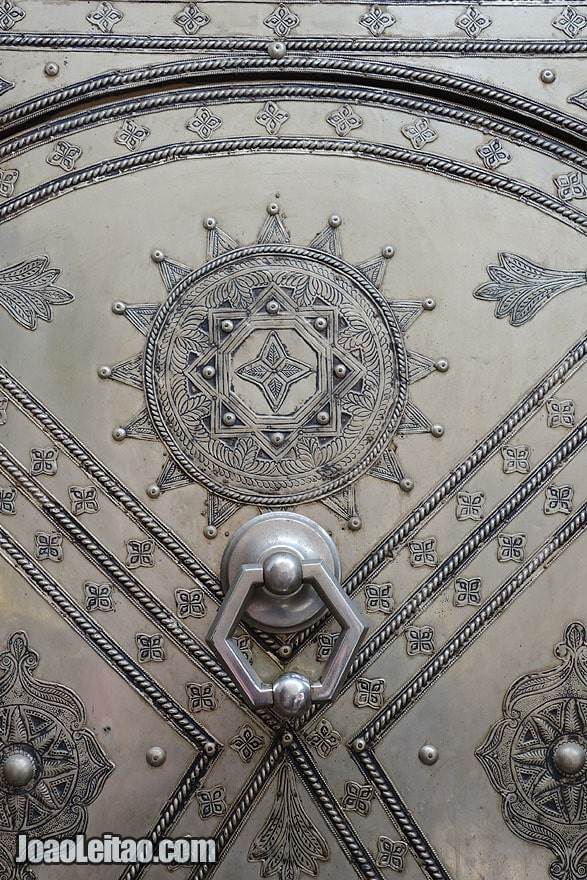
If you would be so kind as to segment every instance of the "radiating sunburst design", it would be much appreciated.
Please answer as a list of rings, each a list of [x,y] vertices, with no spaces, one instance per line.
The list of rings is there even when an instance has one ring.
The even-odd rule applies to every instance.
[[[409,385],[436,370],[445,371],[448,363],[406,350],[404,334],[424,310],[434,309],[435,301],[389,301],[380,293],[387,263],[395,251],[387,245],[380,254],[353,267],[342,259],[339,216],[331,216],[325,228],[305,247],[292,245],[277,204],[271,203],[255,244],[243,248],[211,218],[206,219],[207,261],[195,270],[156,251],[152,252],[168,294],[163,303],[114,303],[113,312],[124,316],[147,338],[142,352],[126,361],[99,368],[99,376],[132,385],[143,392],[146,406],[124,426],[113,430],[115,440],[134,438],[163,442],[170,456],[156,482],[147,489],[150,497],[197,481],[208,489],[208,536],[243,504],[279,509],[318,499],[347,520],[351,529],[360,527],[353,484],[365,472],[409,490],[413,483],[404,474],[391,445],[394,434],[429,432],[441,437],[443,426],[433,425],[409,398]]]

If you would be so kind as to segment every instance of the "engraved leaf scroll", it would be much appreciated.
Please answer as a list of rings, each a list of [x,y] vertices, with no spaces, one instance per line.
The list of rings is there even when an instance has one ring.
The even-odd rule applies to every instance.
[[[49,258],[45,256],[38,256],[0,270],[0,304],[19,324],[30,330],[36,330],[38,319],[49,322],[53,319],[53,306],[71,303],[75,298],[73,294],[62,288],[54,286],[54,282],[60,277],[61,270],[57,268],[49,268]]]
[[[511,326],[521,326],[535,316],[540,309],[551,299],[561,293],[587,283],[587,273],[580,271],[568,271],[548,269],[514,253],[501,252],[498,256],[500,265],[491,265],[486,269],[491,280],[475,290],[473,296],[480,300],[496,301],[495,316],[499,318],[508,317]]]

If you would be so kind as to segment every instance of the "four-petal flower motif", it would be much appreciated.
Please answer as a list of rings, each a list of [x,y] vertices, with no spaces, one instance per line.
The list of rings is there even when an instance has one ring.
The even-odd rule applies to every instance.
[[[480,577],[471,578],[457,577],[454,584],[454,590],[453,603],[455,607],[459,607],[469,605],[479,605],[481,601],[481,595],[482,581]]]
[[[155,563],[154,556],[154,540],[137,540],[133,539],[126,542],[127,552],[127,559],[126,563],[128,567],[132,569],[140,567],[153,567]]]
[[[393,587],[391,583],[378,584],[374,583],[365,584],[364,590],[365,598],[365,610],[369,613],[374,613],[378,612],[387,614],[392,611],[394,606]]]
[[[363,816],[367,816],[371,808],[371,803],[374,793],[372,786],[351,781],[345,781],[345,793],[341,803],[344,810],[355,812]]]
[[[359,18],[359,24],[370,31],[373,36],[381,36],[386,30],[394,25],[397,20],[389,12],[385,11],[378,5],[373,5],[370,9]]]
[[[124,14],[114,7],[108,0],[104,0],[104,2],[100,2],[94,11],[86,16],[86,20],[91,24],[95,26],[103,33],[111,33],[115,25],[119,23],[124,18]]]
[[[300,22],[300,18],[286,6],[282,4],[273,10],[273,11],[263,22],[268,28],[272,29],[276,36],[283,38],[288,36],[290,32],[298,26]]]
[[[551,428],[563,427],[568,428],[575,426],[575,404],[573,400],[562,400],[555,398],[551,398],[546,401],[547,421],[547,426]]]
[[[83,487],[73,486],[68,489],[71,505],[71,510],[72,514],[76,515],[96,513],[100,511],[97,490],[95,486],[85,486]]]
[[[419,149],[427,144],[436,140],[438,136],[437,132],[432,129],[427,118],[419,118],[413,123],[406,124],[400,128],[401,132],[412,144],[414,148]]]
[[[16,184],[21,173],[16,169],[4,169],[0,168],[0,197],[7,198],[11,196],[14,192]]]
[[[340,632],[324,632],[318,634],[317,641],[316,659],[320,662],[328,660],[337,641],[340,635]]]
[[[115,143],[124,146],[130,151],[135,151],[150,134],[150,129],[144,126],[137,125],[132,119],[126,119],[119,130],[115,134],[114,139]]]
[[[545,488],[545,498],[543,510],[546,515],[559,513],[567,515],[572,513],[573,507],[574,487],[570,485],[559,486],[551,485]]]
[[[376,866],[382,868],[388,868],[397,872],[403,872],[405,868],[405,858],[407,851],[407,844],[402,841],[395,841],[383,835],[378,838],[377,847]]]
[[[465,491],[457,493],[456,513],[456,517],[458,521],[469,520],[480,521],[483,517],[483,508],[485,501],[485,493],[481,491]]]
[[[339,136],[346,136],[353,130],[359,127],[363,124],[363,120],[354,110],[350,105],[346,104],[327,116],[326,120],[335,130]]]
[[[477,153],[482,160],[486,168],[490,170],[494,170],[501,166],[510,162],[512,157],[499,139],[495,138],[475,149]]]
[[[16,515],[16,510],[15,504],[16,500],[16,489],[11,487],[0,487],[0,514],[5,515]]]
[[[185,686],[188,701],[189,711],[196,713],[202,711],[212,711],[216,709],[218,705],[216,697],[215,685],[211,682],[198,683],[188,682]]]
[[[256,751],[263,747],[265,740],[256,734],[253,728],[249,724],[244,724],[239,730],[230,742],[230,746],[239,756],[244,763],[249,763],[252,759]]]
[[[63,538],[61,534],[55,533],[37,532],[34,537],[35,547],[35,558],[40,561],[51,561],[60,562],[63,558],[63,551],[62,544]]]
[[[587,187],[583,173],[576,171],[571,172],[555,176],[553,178],[557,191],[558,197],[565,201],[570,201],[574,199],[582,199],[587,198]]]
[[[239,635],[233,637],[236,646],[250,663],[252,664],[253,662],[252,644],[251,639],[248,635]]]
[[[196,798],[198,802],[198,809],[200,818],[204,820],[208,819],[214,816],[223,816],[227,809],[225,788],[222,786],[216,786],[210,789],[201,789],[196,792]]]
[[[356,692],[353,699],[354,705],[360,708],[371,708],[378,709],[382,707],[384,702],[385,679],[381,678],[376,679],[358,678],[355,683]]]
[[[407,628],[404,634],[406,638],[406,651],[409,656],[420,654],[430,655],[434,653],[435,648],[434,641],[434,628],[430,626],[417,627],[413,626]]]
[[[426,539],[409,541],[408,545],[410,553],[410,564],[415,568],[424,566],[433,567],[439,562],[436,546],[436,537],[431,537]]]
[[[212,135],[222,124],[222,119],[213,113],[209,108],[202,106],[196,112],[193,118],[186,123],[186,129],[198,135],[203,140],[209,139]]]
[[[530,447],[523,444],[512,446],[504,446],[501,451],[503,461],[502,465],[504,473],[508,474],[513,473],[519,473],[526,474],[530,472]]]
[[[199,30],[210,22],[210,17],[199,9],[196,3],[190,2],[185,6],[183,10],[175,15],[173,19],[176,24],[183,29],[185,34],[191,36],[197,33]]]
[[[0,30],[7,31],[13,28],[15,24],[25,17],[25,12],[11,0],[1,0],[0,5]]]
[[[276,135],[283,124],[290,118],[290,114],[282,108],[275,102],[270,100],[266,102],[262,110],[256,115],[255,119],[257,123],[265,128],[270,135]]]
[[[175,590],[175,596],[177,615],[180,618],[192,617],[201,618],[205,616],[206,612],[205,600],[202,589],[191,589],[179,588]]]
[[[465,12],[455,20],[455,26],[464,31],[468,37],[473,38],[477,37],[482,31],[491,25],[492,21],[483,12],[472,5],[471,4]]]
[[[82,149],[78,146],[65,141],[58,141],[49,155],[46,160],[49,165],[60,167],[64,170],[68,172],[72,171],[75,167],[76,162],[82,154]]]
[[[153,634],[137,633],[135,639],[138,651],[138,661],[142,663],[149,662],[163,662],[166,658],[163,635],[158,633]]]
[[[53,447],[47,448],[30,448],[31,468],[31,475],[36,476],[44,475],[48,476],[52,476],[56,474],[58,469],[58,459],[59,451]]]
[[[6,424],[7,420],[7,410],[9,401],[6,395],[0,394],[0,426]]]
[[[553,27],[564,32],[566,36],[572,38],[578,35],[587,25],[587,17],[570,6],[567,6],[552,22]]]
[[[340,733],[333,728],[331,723],[326,719],[322,719],[312,731],[307,734],[306,739],[316,750],[322,758],[328,758],[332,753],[342,742],[342,737]]]
[[[108,583],[97,583],[92,581],[84,582],[84,588],[86,607],[87,611],[100,611],[105,612],[114,611],[113,594],[112,585]]]
[[[522,533],[506,534],[497,535],[498,546],[497,551],[497,560],[500,562],[522,562],[524,558],[524,552],[527,540],[527,536]]]

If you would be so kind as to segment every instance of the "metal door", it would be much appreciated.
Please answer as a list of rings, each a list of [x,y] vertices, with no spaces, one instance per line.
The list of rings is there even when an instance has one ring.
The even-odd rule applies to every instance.
[[[587,608],[579,539],[585,523],[585,306],[587,3],[486,3],[224,2],[1,0],[0,261],[0,877],[15,880],[86,877],[161,880],[172,873],[193,880],[426,877],[435,880],[577,879],[587,874]],[[258,583],[270,569],[252,546],[259,540],[289,554],[300,528],[312,546],[299,565],[311,607],[298,612]],[[128,862],[38,863],[42,842],[19,859],[20,840],[79,841],[76,859],[103,835],[145,841]],[[164,840],[188,842],[168,862],[156,859]],[[251,588],[264,591],[261,611],[249,604]]]

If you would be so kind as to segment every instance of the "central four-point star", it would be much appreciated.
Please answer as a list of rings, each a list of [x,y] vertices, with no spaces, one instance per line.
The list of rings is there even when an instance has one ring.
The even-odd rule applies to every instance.
[[[273,411],[277,412],[285,400],[292,385],[309,375],[313,370],[306,364],[291,357],[276,332],[270,332],[266,338],[257,357],[243,365],[235,372],[244,380],[250,382],[259,387]]]

